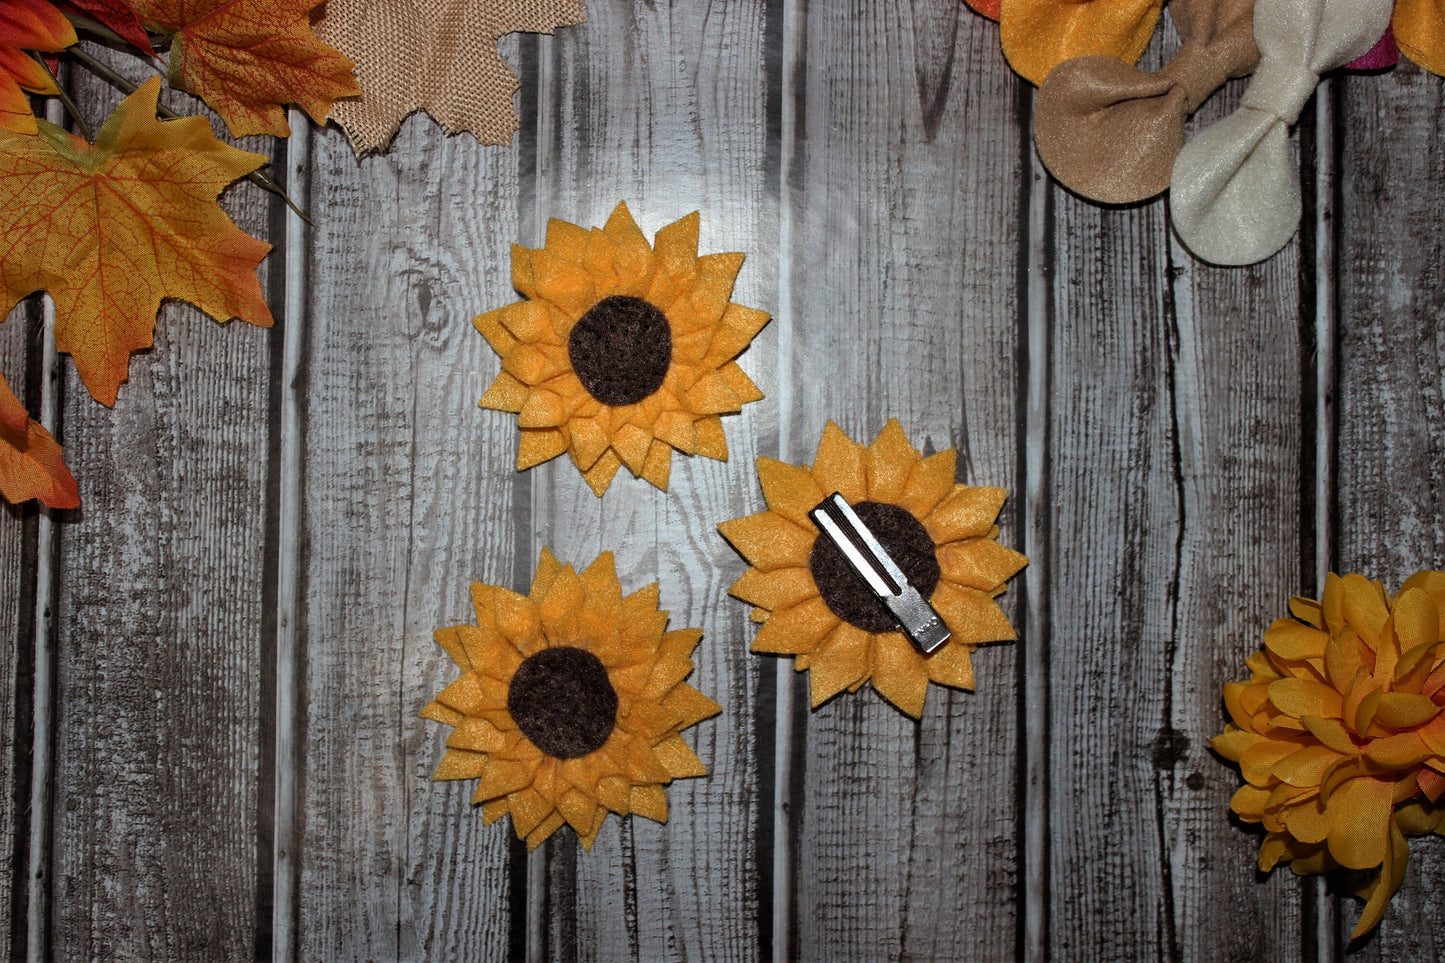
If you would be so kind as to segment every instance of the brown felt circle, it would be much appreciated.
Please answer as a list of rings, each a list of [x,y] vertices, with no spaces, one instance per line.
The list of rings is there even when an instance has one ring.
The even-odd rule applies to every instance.
[[[568,341],[569,360],[584,388],[599,402],[614,407],[638,403],[654,394],[664,381],[672,356],[671,330],[665,315],[656,307],[643,299],[631,296],[613,295],[598,301],[572,328]]]
[[[941,575],[933,541],[924,526],[905,509],[893,504],[866,501],[851,506],[862,522],[870,530],[925,599],[930,598]],[[840,618],[867,632],[879,633],[898,629],[897,624],[887,607],[874,596],[864,581],[855,573],[842,554],[828,538],[819,536],[815,541],[810,557],[810,569],[821,596],[831,611]]]
[[[606,742],[614,727],[619,702],[602,663],[592,653],[573,647],[562,646],[545,649],[527,658],[514,674],[509,687],[507,703],[508,711],[523,733],[546,754],[556,758],[567,759],[581,757],[598,749]]]

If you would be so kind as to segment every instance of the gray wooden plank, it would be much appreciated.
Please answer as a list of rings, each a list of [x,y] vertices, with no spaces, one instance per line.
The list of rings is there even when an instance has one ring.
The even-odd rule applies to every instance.
[[[792,381],[786,461],[811,463],[824,423],[833,419],[856,440],[869,442],[890,418],[898,417],[916,448],[959,448],[959,481],[1010,488],[1012,499],[1001,518],[1003,545],[1019,544],[1017,353],[1021,159],[1016,82],[998,52],[997,28],[956,3],[867,4],[849,19],[798,3],[790,28],[801,33],[799,64],[785,74],[800,128],[785,177],[793,185],[789,290],[793,351],[782,359]],[[1017,853],[1017,646],[983,647],[974,654],[977,693],[930,687],[921,724],[904,716],[870,690],[840,697],[807,716],[803,738],[796,896],[795,954],[806,959],[1015,957]],[[1003,600],[1012,616],[1017,591]]]
[[[1340,229],[1340,318],[1335,570],[1383,580],[1392,593],[1413,571],[1445,567],[1445,499],[1439,468],[1445,449],[1444,342],[1439,320],[1445,311],[1445,232],[1437,208],[1445,186],[1440,157],[1445,140],[1445,82],[1407,63],[1387,75],[1343,79]],[[1411,858],[1405,883],[1390,905],[1376,934],[1362,941],[1350,958],[1390,960],[1436,960],[1445,955],[1445,918],[1438,896],[1445,884],[1445,838],[1411,839]],[[1339,914],[1340,940],[1348,940],[1363,903],[1343,896]]]
[[[510,584],[513,580],[511,432],[475,404],[487,386],[490,350],[471,325],[472,317],[510,295],[509,245],[516,236],[517,156],[515,149],[484,147],[468,136],[446,137],[428,118],[408,120],[388,154],[357,160],[338,129],[319,131],[311,143],[309,285],[299,421],[303,484],[299,543],[300,595],[296,644],[304,654],[298,760],[301,789],[298,896],[293,919],[277,921],[303,960],[502,959],[508,950],[507,837],[500,827],[485,828],[470,800],[476,784],[430,780],[450,730],[417,714],[458,672],[431,636],[437,628],[476,621],[468,593],[471,581]]]
[[[1302,396],[1298,242],[1264,265],[1224,270],[1195,261],[1170,236],[1163,202],[1112,210],[1087,204],[1056,188],[1053,195],[1050,457],[1049,676],[1049,716],[1049,947],[1056,958],[1298,959],[1301,952],[1300,887],[1286,871],[1260,884],[1254,870],[1259,835],[1239,829],[1227,810],[1240,776],[1211,753],[1207,741],[1223,729],[1222,686],[1245,675],[1243,660],[1301,580],[1301,526],[1314,523],[1301,515],[1301,406],[1314,400]],[[1237,83],[1201,111],[1194,124],[1207,124],[1236,106],[1243,87]],[[1176,41],[1170,32],[1157,39],[1145,63],[1155,69]]]
[[[771,399],[724,419],[729,461],[673,456],[669,492],[662,492],[622,470],[603,499],[594,497],[566,456],[531,471],[536,540],[580,568],[603,550],[613,550],[625,592],[657,580],[673,627],[702,627],[691,683],[723,706],[723,714],[683,733],[711,775],[675,781],[668,789],[669,822],[610,817],[588,853],[564,829],[547,844],[548,888],[542,904],[548,956],[585,959],[753,959],[760,953],[756,827],[768,808],[759,798],[753,707],[764,667],[746,653],[747,610],[725,594],[743,565],[714,529],[717,522],[756,510],[759,495],[752,463],[774,428]],[[636,4],[622,0],[596,0],[587,4],[588,24],[540,41],[535,212],[529,246],[541,244],[547,218],[555,216],[584,225],[602,225],[618,201],[626,201],[646,235],[696,209],[701,213],[700,253],[740,251],[747,255],[732,299],[771,312],[776,284],[776,187],[767,178],[764,53],[766,4],[758,2],[700,5]],[[739,362],[766,394],[773,394],[775,335],[766,328]]]
[[[0,510],[0,626],[6,627],[0,637],[0,732],[5,736],[0,752],[0,853],[0,857],[11,861],[26,851],[29,772],[29,748],[31,740],[31,650],[34,643],[34,551],[39,510],[34,503],[15,506],[6,503]],[[36,298],[17,305],[0,328],[0,373],[22,402],[28,402],[26,386],[28,361],[39,352],[35,337],[40,306]],[[24,918],[25,869],[23,861],[0,881],[0,957],[11,958],[12,939]],[[18,896],[20,912],[12,915]]]
[[[269,334],[243,322],[221,326],[190,307],[174,304],[161,309],[153,350],[134,356],[114,410],[94,403],[66,360],[62,411],[69,464],[80,483],[83,508],[61,519],[57,619],[52,850],[48,883],[50,947],[57,959],[164,958],[250,959],[255,957],[257,841],[261,764],[266,456],[268,450]],[[229,191],[223,203],[243,229],[266,236],[277,207],[267,195],[246,183]],[[81,79],[76,97],[93,120],[104,116],[119,98],[107,87]],[[241,146],[269,152],[275,141],[256,137]],[[186,113],[201,109],[189,98],[171,103]]]

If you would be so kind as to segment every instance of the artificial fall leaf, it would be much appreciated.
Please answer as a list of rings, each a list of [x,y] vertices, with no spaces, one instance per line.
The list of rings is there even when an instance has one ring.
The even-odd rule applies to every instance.
[[[320,37],[354,60],[362,96],[335,104],[331,114],[347,133],[357,153],[387,147],[405,116],[424,108],[449,134],[467,130],[485,144],[508,144],[519,122],[511,101],[519,82],[497,52],[497,38],[515,31],[551,33],[555,27],[581,23],[585,17],[581,0],[445,0],[436,3],[419,0],[328,0],[317,30]]]
[[[126,0],[56,0],[56,4],[61,10],[93,23],[110,31],[150,58],[155,54],[148,35],[135,11]]]
[[[79,496],[76,482],[62,461],[61,448],[48,431],[29,416],[25,407],[15,395],[5,380],[0,376],[0,492],[9,502],[18,503],[35,497],[51,508],[71,508],[79,506]]]
[[[7,311],[21,298],[43,288],[55,299],[57,348],[72,355],[82,380],[98,402],[113,404],[118,386],[126,378],[129,353],[151,345],[156,311],[166,297],[188,301],[220,321],[236,317],[266,327],[273,323],[254,270],[271,247],[238,229],[215,202],[221,189],[261,166],[265,158],[229,146],[216,139],[207,121],[197,116],[162,122],[155,117],[160,78],[152,78],[122,102],[91,144],[41,120],[35,137],[0,130],[0,307]]]
[[[44,67],[25,52],[30,50],[55,52],[74,44],[77,39],[72,26],[60,11],[45,0],[0,0],[0,128],[33,135],[38,129],[25,91],[51,95],[57,91],[53,79]]]
[[[359,93],[348,58],[316,39],[308,16],[319,0],[129,0],[144,23],[172,36],[169,69],[171,85],[198,95],[223,118],[234,137],[263,133],[286,137],[290,132],[283,105],[294,103],[323,125],[334,100]]]

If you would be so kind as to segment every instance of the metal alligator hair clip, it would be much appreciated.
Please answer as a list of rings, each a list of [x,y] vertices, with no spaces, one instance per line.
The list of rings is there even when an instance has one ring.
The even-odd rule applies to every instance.
[[[895,562],[840,494],[835,492],[809,512],[809,516],[878,599],[885,605],[904,632],[919,650],[926,654],[932,653],[949,640],[950,632],[940,616],[908,580]]]

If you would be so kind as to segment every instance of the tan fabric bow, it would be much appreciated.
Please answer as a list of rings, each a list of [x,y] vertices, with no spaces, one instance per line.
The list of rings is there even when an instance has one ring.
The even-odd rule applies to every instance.
[[[1144,200],[1167,190],[1174,161],[1183,146],[1185,119],[1230,78],[1250,74],[1259,60],[1251,19],[1255,0],[1172,0],[1172,17],[1183,44],[1176,56],[1159,73],[1149,74],[1112,57],[1094,55],[1069,59],[1048,74],[1035,100],[1034,135],[1039,157],[1057,179],[1072,191],[1099,202],[1119,204]]]

